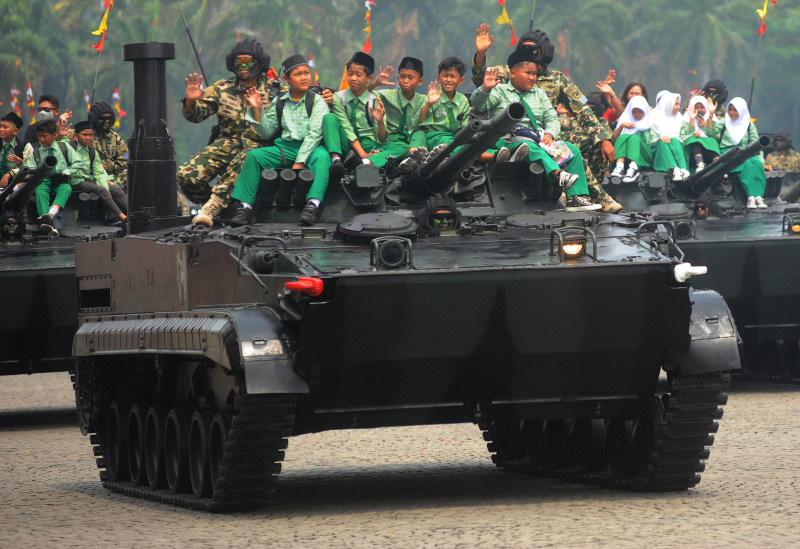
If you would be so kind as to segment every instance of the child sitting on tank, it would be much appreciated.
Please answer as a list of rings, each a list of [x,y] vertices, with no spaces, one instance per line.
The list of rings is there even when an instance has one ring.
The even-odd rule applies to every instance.
[[[558,184],[567,193],[566,211],[585,211],[601,209],[601,204],[592,204],[589,198],[588,186],[580,150],[569,142],[565,145],[572,153],[572,157],[564,162],[564,170],[541,147],[551,147],[560,133],[560,123],[556,112],[544,91],[535,86],[540,68],[536,61],[535,52],[528,48],[522,48],[508,57],[509,83],[499,84],[498,69],[487,69],[482,86],[472,94],[472,104],[479,111],[488,113],[491,118],[500,113],[512,103],[521,102],[527,114],[518,124],[515,134],[526,133],[530,135],[530,139],[518,139],[512,142],[507,137],[496,142],[496,150],[488,150],[481,159],[491,161],[492,157],[506,149],[506,153],[513,151],[510,160],[541,163],[547,177]]]
[[[282,62],[283,77],[290,89],[270,105],[268,109],[264,109],[261,94],[254,88],[248,88],[245,97],[250,106],[245,117],[263,140],[274,138],[274,145],[248,151],[232,197],[241,203],[230,222],[233,227],[251,224],[253,217],[253,212],[263,169],[290,168],[295,170],[308,168],[314,173],[314,180],[306,194],[306,203],[299,218],[299,223],[303,225],[313,225],[317,222],[319,207],[328,185],[330,161],[329,154],[322,145],[322,118],[330,112],[323,98],[309,89],[312,79],[308,63],[302,55],[294,54]]]
[[[638,95],[632,97],[619,117],[617,126],[613,135],[613,139],[616,156],[614,169],[610,176],[622,177],[622,181],[627,183],[635,181],[641,169],[652,168],[653,152],[649,145],[651,121],[651,110],[646,99],[642,96]],[[626,162],[628,166],[626,173],[625,168]]]
[[[464,62],[457,57],[449,57],[439,62],[437,80],[429,85],[426,101],[420,112],[419,119],[419,129],[425,133],[426,141],[426,148],[430,151],[423,163],[431,160],[448,146],[453,140],[456,134],[469,123],[470,102],[465,95],[457,91],[458,87],[465,82],[465,76],[467,68]]]
[[[680,134],[680,138],[683,142],[684,152],[686,159],[687,166],[695,165],[695,172],[702,171],[708,162],[712,162],[719,158],[720,154],[719,142],[713,137],[715,130],[714,113],[716,109],[716,104],[708,102],[704,96],[695,96],[690,99]]]
[[[667,173],[671,172],[673,181],[682,181],[690,175],[686,161],[680,136],[683,118],[680,112],[681,100],[680,94],[673,93],[665,90],[659,94],[655,108],[651,113],[652,122],[651,129],[650,146],[654,149],[653,166],[654,171]]]

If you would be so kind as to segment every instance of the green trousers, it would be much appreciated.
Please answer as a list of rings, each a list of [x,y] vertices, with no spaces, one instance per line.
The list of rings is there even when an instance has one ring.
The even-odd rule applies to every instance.
[[[763,197],[766,189],[766,177],[763,162],[757,157],[752,157],[730,172],[737,175],[748,197],[753,196],[758,196]],[[721,150],[723,154],[733,147],[729,147]]]
[[[505,139],[501,139],[495,145],[496,149],[487,150],[487,152],[493,152],[502,147],[506,147],[512,151],[518,147],[524,142],[529,145],[528,163],[538,162],[545,168],[545,176],[550,180],[550,173],[557,170],[563,170],[569,173],[578,175],[579,177],[572,187],[565,192],[568,197],[577,195],[588,196],[589,194],[587,179],[582,155],[579,148],[571,143],[565,143],[572,152],[574,156],[560,167],[544,150],[533,142],[519,141],[512,143],[508,143]]]
[[[432,131],[426,133],[427,143],[426,147],[430,151],[437,146],[443,144],[448,145],[453,142],[455,135],[449,132],[437,131]],[[456,147],[453,153],[459,151],[464,145]]]
[[[367,138],[359,139],[360,143],[365,152],[380,151],[368,157],[369,161],[377,167],[381,168],[385,166],[389,157],[393,156],[400,159],[407,155],[409,150],[409,145],[402,140],[401,136],[390,136],[385,143],[379,143]],[[350,143],[345,133],[339,117],[331,112],[323,117],[323,140],[325,147],[329,153],[336,153],[342,156],[351,150]]]
[[[55,198],[52,203],[52,205],[57,205],[63,209],[71,194],[72,188],[69,183],[64,183],[54,186],[49,178],[43,180],[41,184],[36,188],[35,192],[37,211],[40,216],[47,214],[51,206],[50,200],[51,194],[55,189]]]
[[[653,152],[649,145],[643,137],[643,131],[631,134],[623,134],[619,135],[614,145],[616,157],[615,160],[624,159],[634,162],[641,168],[652,168],[653,164]]]
[[[255,204],[261,178],[261,172],[265,169],[289,169],[294,164],[301,146],[302,141],[287,141],[280,138],[274,140],[275,145],[251,150],[246,157],[232,194],[232,198],[251,205]],[[314,180],[306,196],[307,200],[313,198],[321,201],[327,188],[329,179],[329,168],[331,163],[328,151],[322,146],[317,146],[311,153],[307,160],[307,167],[315,175]]]
[[[719,143],[714,139],[708,136],[702,137],[697,137],[693,135],[684,141],[683,146],[685,162],[687,166],[691,165],[692,158],[691,157],[691,145],[698,142],[702,148],[715,156],[720,156],[720,150]]]
[[[671,138],[669,143],[665,143],[659,139],[656,143],[654,149],[653,169],[657,172],[667,172],[674,168],[688,169],[682,143],[676,138]]]

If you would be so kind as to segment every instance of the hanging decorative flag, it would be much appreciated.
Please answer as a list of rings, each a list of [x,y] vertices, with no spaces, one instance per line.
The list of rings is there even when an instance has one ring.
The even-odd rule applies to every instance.
[[[119,128],[120,126],[121,118],[128,114],[120,108],[120,100],[119,87],[116,87],[113,92],[112,97],[115,101],[114,108],[117,112],[117,116],[116,120],[114,124],[114,128]]]
[[[766,31],[765,20],[768,10],[769,0],[764,0],[763,8],[756,11],[761,18],[761,23],[760,27],[758,31],[760,35],[764,35]],[[772,0],[773,6],[777,6],[777,0]]]
[[[97,30],[92,32],[92,34],[97,35],[102,35],[101,40],[99,44],[91,45],[92,48],[97,50],[97,51],[102,53],[107,29],[107,23],[110,7],[113,7],[113,0],[105,0],[104,5],[106,11]]]
[[[239,31],[237,30],[236,32],[237,42],[241,42],[241,36]]]
[[[86,103],[87,107],[87,111],[90,110],[91,106],[91,101],[89,92],[86,90],[84,90],[83,98]]]
[[[11,108],[18,116],[22,117],[22,111],[20,107],[18,102],[17,97],[21,92],[15,88],[11,88],[10,92],[12,100],[11,101]]]
[[[512,22],[509,17],[505,5],[505,0],[498,0],[498,4],[503,8],[500,16],[495,20],[499,24],[508,24],[511,32],[511,41],[507,47],[513,46],[517,44],[517,39],[514,32]]]
[[[316,86],[319,82],[319,76],[317,71],[315,62],[313,58],[313,53],[309,53],[309,66],[313,73],[314,78],[313,83]]]
[[[153,20],[152,25],[153,27],[157,27],[157,16],[155,16]]]
[[[367,33],[367,37],[362,49],[363,52],[369,54],[372,48],[371,35],[371,12],[372,6],[377,4],[372,0],[365,0],[365,6],[367,10],[365,16],[366,26],[363,30]]]
[[[20,58],[16,61],[15,66],[19,67],[22,62],[22,56],[20,56]]]
[[[35,112],[35,102],[33,96],[33,92],[29,81],[27,81],[27,87],[26,94],[27,102],[25,106],[30,107],[30,113],[32,118],[31,123],[32,124],[36,122]]]

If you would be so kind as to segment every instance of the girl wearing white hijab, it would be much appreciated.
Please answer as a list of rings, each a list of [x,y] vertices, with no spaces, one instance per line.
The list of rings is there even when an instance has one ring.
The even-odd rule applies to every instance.
[[[720,154],[719,144],[713,136],[716,129],[714,125],[714,109],[710,107],[705,97],[701,96],[693,96],[690,101],[684,119],[680,134],[680,138],[683,142],[687,167],[694,161],[697,172],[705,168],[706,163],[716,160]]]
[[[628,161],[628,170],[622,178],[622,182],[633,182],[637,177],[641,168],[652,168],[653,152],[649,145],[650,133],[649,133],[652,122],[651,110],[644,96],[634,96],[629,101],[624,111],[620,117],[613,138],[616,157],[616,166],[610,176],[622,177],[626,160]]]
[[[728,104],[724,126],[719,130],[718,135],[721,151],[725,152],[734,146],[743,147],[757,140],[759,136],[757,129],[750,119],[749,109],[745,100],[740,97],[735,97]],[[747,208],[751,209],[768,207],[763,198],[766,187],[766,182],[763,153],[750,158],[731,172],[737,175],[748,197]]]
[[[654,150],[653,170],[659,172],[672,172],[672,181],[681,181],[690,175],[686,161],[680,136],[683,118],[680,112],[681,95],[664,90],[659,93],[659,99],[651,115],[652,125],[650,132],[650,145]]]

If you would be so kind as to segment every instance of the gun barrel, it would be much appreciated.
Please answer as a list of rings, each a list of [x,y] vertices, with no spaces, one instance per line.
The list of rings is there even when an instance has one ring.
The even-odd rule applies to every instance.
[[[452,143],[434,159],[411,174],[408,179],[407,186],[413,190],[422,187],[432,193],[445,191],[465,168],[479,158],[481,154],[491,147],[504,135],[508,134],[516,123],[525,116],[525,109],[521,103],[516,102],[511,104],[502,112],[490,120],[475,120],[456,134]],[[459,146],[463,147],[448,159],[449,155]]]
[[[686,180],[689,186],[696,192],[700,193],[705,192],[713,181],[718,180],[738,167],[750,158],[758,154],[765,149],[772,145],[773,139],[766,135],[762,135],[755,141],[743,147],[734,147],[722,155],[715,161],[710,164],[702,171],[694,174]]]
[[[18,177],[11,183],[7,187],[0,196],[0,208],[3,211],[13,211],[17,212],[21,211],[24,205],[27,200],[44,179],[51,175],[57,164],[57,157],[50,155],[43,158],[35,168],[22,168]],[[14,193],[13,188],[22,181],[22,187]]]

